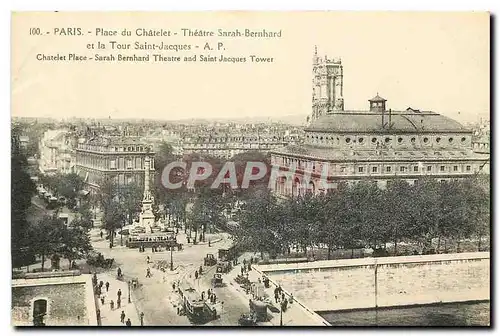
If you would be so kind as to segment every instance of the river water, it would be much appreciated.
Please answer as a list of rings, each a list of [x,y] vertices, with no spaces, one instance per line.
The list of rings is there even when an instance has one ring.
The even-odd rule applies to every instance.
[[[318,313],[324,318],[333,326],[426,326],[430,327],[439,326],[490,326],[490,302],[489,302],[471,303],[452,303],[424,306],[405,308],[396,308],[373,310],[364,310],[341,312],[324,312]]]

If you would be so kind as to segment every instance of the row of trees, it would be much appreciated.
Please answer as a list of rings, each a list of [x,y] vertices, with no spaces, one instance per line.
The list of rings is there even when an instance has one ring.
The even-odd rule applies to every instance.
[[[123,186],[118,185],[112,180],[107,180],[102,182],[100,192],[97,200],[103,212],[103,220],[104,228],[108,231],[108,235],[111,237],[110,242],[111,246],[113,246],[113,241],[114,233],[125,225],[133,223],[137,213],[141,211],[142,190],[137,184],[130,184]]]
[[[32,198],[36,192],[36,188],[28,172],[28,165],[25,152],[21,148],[19,142],[19,131],[14,128],[12,132],[11,143],[11,175],[12,179],[11,190],[11,243],[12,265],[15,268],[35,263],[35,256],[40,256],[42,263],[42,270],[44,269],[45,261],[49,257],[55,261],[66,257],[70,262],[83,257],[91,250],[90,240],[87,231],[91,224],[91,215],[89,206],[81,206],[75,220],[68,227],[58,216],[58,210],[53,212],[41,210],[45,215],[38,219],[28,221],[28,212],[33,211]],[[71,176],[66,180],[73,180]],[[56,178],[50,178],[53,182]]]
[[[44,175],[40,176],[40,182],[47,188],[58,196],[66,197],[66,203],[69,208],[75,209],[77,205],[77,200],[79,196],[79,193],[83,188],[84,183],[82,178],[78,174],[74,173],[66,174]]]
[[[441,243],[450,239],[458,243],[467,238],[478,238],[478,249],[481,249],[481,238],[489,234],[489,183],[480,176],[467,179],[444,182],[438,182],[434,179],[422,179],[413,186],[401,180],[390,183],[384,191],[372,183],[362,182],[351,186],[343,185],[336,190],[323,195],[308,194],[295,198],[279,200],[265,189],[259,190],[246,204],[239,217],[239,227],[234,233],[237,240],[262,252],[268,252],[275,255],[287,251],[290,246],[300,246],[305,253],[309,247],[327,246],[329,259],[331,250],[367,247],[377,250],[386,248],[387,243],[392,243],[395,254],[398,254],[398,243],[414,243],[424,251],[430,249],[432,241],[437,240],[437,249],[442,248]]]
[[[58,217],[56,213],[46,215],[37,222],[32,224],[29,228],[30,248],[33,253],[41,258],[42,270],[43,272],[46,258],[50,257],[52,261],[58,262],[61,257],[68,259],[70,265],[74,261],[85,257],[92,248],[88,234],[87,228],[80,226],[76,223],[72,223],[68,226]]]

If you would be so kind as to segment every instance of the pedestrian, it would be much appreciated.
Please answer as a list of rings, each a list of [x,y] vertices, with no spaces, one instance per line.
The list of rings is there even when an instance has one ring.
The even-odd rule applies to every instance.
[[[100,233],[100,237],[102,240],[103,236],[103,232],[101,229]]]
[[[195,271],[195,275],[194,273],[195,276],[195,279],[198,279],[198,271]]]
[[[101,316],[100,315],[100,309],[97,309],[96,312],[98,322],[100,323]]]
[[[279,290],[277,286],[274,290],[275,302],[277,303],[279,300]]]
[[[201,293],[201,299],[203,302],[205,293],[203,290]]]
[[[173,291],[174,290],[175,291],[176,286],[174,281],[172,284]]]
[[[105,283],[101,280],[99,283],[99,288],[102,288],[104,284]]]
[[[101,299],[101,304],[104,305],[105,303],[105,299],[104,294],[102,297],[101,295],[100,301]]]
[[[97,286],[96,287],[96,295],[99,296],[101,295],[101,288]]]
[[[98,278],[97,280],[97,275],[94,271],[93,279],[92,277],[93,286],[96,286],[97,284]]]
[[[284,301],[285,301],[285,294],[283,291],[281,295],[281,300]]]
[[[209,239],[208,243],[208,247],[211,247],[211,243]]]
[[[201,275],[203,270],[201,265],[200,264],[199,271],[199,275]]]
[[[241,266],[241,274],[243,277],[244,271],[244,266]]]
[[[131,326],[131,321],[129,317],[126,322],[126,326]]]
[[[121,307],[121,301],[120,297],[117,301],[117,309],[120,309]]]
[[[118,278],[121,278],[122,274],[122,271],[120,267],[117,269],[117,274]]]
[[[150,258],[148,255],[146,259],[147,259],[147,264],[151,263],[150,262]]]
[[[119,299],[120,299],[122,294],[121,289],[119,289],[117,293],[118,300]]]
[[[207,297],[210,297],[212,292],[211,293],[211,289],[208,289],[207,292]]]
[[[107,282],[105,283],[106,291],[107,293],[109,290],[109,286],[110,286],[109,282]]]
[[[146,271],[146,277],[149,278],[151,277],[151,272],[149,266]]]
[[[142,327],[144,324],[144,312],[141,312],[140,317],[140,323]]]
[[[152,250],[151,250],[153,254],[155,251],[154,246],[152,246]]]
[[[122,311],[120,316],[121,322],[121,323],[125,323],[125,318],[126,316],[123,310]]]
[[[246,263],[246,259],[243,259],[243,264],[245,267]]]
[[[113,245],[112,241],[110,241],[109,246],[110,249],[112,249]]]
[[[114,302],[112,299],[110,302],[110,306],[111,310],[114,310]]]

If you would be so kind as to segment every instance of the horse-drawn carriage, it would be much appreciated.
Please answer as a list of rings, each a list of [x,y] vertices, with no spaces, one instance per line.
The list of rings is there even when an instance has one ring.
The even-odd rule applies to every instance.
[[[87,263],[89,266],[105,268],[111,268],[114,262],[114,259],[104,258],[105,257],[101,254],[103,253],[96,252],[92,252],[88,254],[87,259]]]

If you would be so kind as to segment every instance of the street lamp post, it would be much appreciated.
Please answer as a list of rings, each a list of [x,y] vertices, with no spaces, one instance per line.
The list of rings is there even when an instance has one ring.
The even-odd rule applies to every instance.
[[[120,246],[123,246],[123,226],[124,228],[123,221],[121,226],[120,233]]]
[[[170,249],[171,254],[170,255],[171,259],[170,257],[170,269],[171,271],[175,270],[173,268],[173,246],[171,246]]]
[[[130,294],[131,288],[131,279],[128,283],[128,303],[131,303],[131,292]]]
[[[283,326],[283,314],[282,316],[283,312],[283,304],[281,304],[280,315],[280,326]]]

